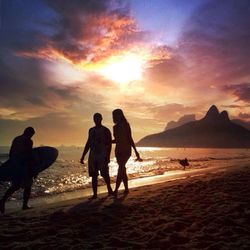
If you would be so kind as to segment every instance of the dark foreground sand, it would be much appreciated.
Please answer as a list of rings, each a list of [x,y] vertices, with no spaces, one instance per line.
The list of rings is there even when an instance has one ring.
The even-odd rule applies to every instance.
[[[138,188],[132,190],[128,196],[119,195],[118,199],[102,196],[94,201],[82,200],[78,199],[37,208],[26,212],[18,212],[0,217],[0,249],[126,249],[238,249],[250,249],[250,167],[241,167],[237,170],[233,170],[223,173],[212,174]]]

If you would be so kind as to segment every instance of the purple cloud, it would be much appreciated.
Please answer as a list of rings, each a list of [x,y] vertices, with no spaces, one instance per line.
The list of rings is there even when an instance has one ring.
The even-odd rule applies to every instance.
[[[237,97],[237,101],[243,101],[247,103],[250,103],[250,83],[243,83],[239,84],[223,85],[222,90],[229,92],[236,97]]]

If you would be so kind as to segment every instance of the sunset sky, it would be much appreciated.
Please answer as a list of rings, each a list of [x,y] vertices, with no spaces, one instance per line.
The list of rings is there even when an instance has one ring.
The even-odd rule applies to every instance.
[[[170,121],[176,121],[185,116],[195,114],[196,119],[200,119],[212,104],[216,104],[220,111],[227,109],[231,119],[240,119],[250,123],[250,0],[136,0],[10,0],[1,0],[0,16],[0,145],[9,145],[14,137],[22,132],[26,126],[33,126],[37,132],[34,138],[35,144],[60,145],[81,145],[85,143],[88,130],[93,125],[92,117],[95,112],[103,113],[103,124],[112,129],[112,109],[122,108],[131,125],[135,142],[146,135],[162,131]]]

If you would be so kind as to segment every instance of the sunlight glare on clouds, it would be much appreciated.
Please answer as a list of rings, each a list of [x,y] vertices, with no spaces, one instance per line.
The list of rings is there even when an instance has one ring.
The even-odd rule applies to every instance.
[[[103,75],[105,77],[119,84],[126,84],[130,82],[141,80],[143,75],[143,67],[145,63],[145,61],[142,56],[134,54],[127,54],[123,55],[110,57],[104,65],[98,69],[99,73]]]
[[[0,112],[1,116],[0,114],[1,117],[5,117],[5,118],[10,116],[14,114],[15,114],[16,111],[14,109],[4,108],[0,108]]]
[[[57,59],[58,60],[56,60],[52,62],[46,62],[44,65],[44,69],[49,73],[49,77],[52,77],[53,80],[59,83],[67,85],[70,84],[82,81],[84,81],[86,77],[85,78],[86,75],[82,68],[77,65],[75,65],[72,63]]]
[[[102,76],[107,79],[113,82],[124,86],[130,83],[138,81],[143,79],[143,73],[145,66],[147,62],[147,57],[146,55],[131,53],[122,54],[120,55],[111,56],[100,62],[90,63],[85,63],[75,64],[58,59],[52,62],[47,62],[43,65],[45,70],[52,79],[57,82],[63,84],[68,84],[77,82],[84,81],[89,74],[96,74]]]

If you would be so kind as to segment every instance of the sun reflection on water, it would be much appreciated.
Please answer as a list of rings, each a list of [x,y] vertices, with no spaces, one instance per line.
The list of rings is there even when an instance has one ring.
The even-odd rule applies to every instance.
[[[235,164],[235,162],[245,162],[250,163],[250,151],[242,149],[207,149],[159,148],[154,147],[148,148],[139,147],[138,150],[144,162],[135,161],[136,157],[133,153],[126,166],[129,179],[141,178],[148,176],[162,175],[166,172],[175,170],[182,171],[182,168],[179,164],[178,160],[187,157],[190,163],[190,168],[205,168],[213,165],[214,164]],[[83,165],[80,164],[78,159],[82,152],[82,149],[76,147],[60,149],[60,156],[54,165],[39,175],[33,186],[33,196],[51,195],[67,191],[71,191],[88,187],[91,187],[91,179],[88,175],[87,164]],[[113,151],[109,167],[112,184],[114,183],[117,175],[118,165],[114,156],[114,152]],[[101,185],[105,185],[102,179],[100,176],[99,183]],[[21,200],[22,196],[21,191],[16,197]]]

